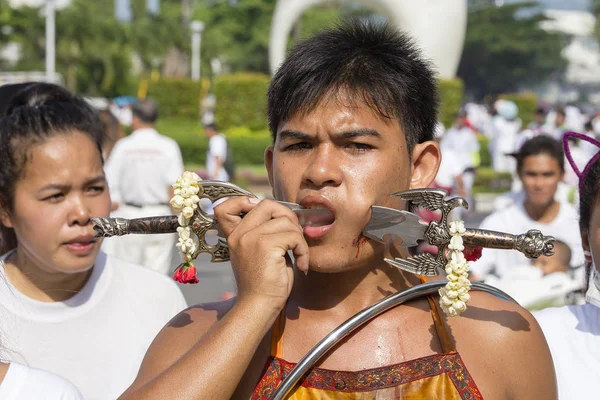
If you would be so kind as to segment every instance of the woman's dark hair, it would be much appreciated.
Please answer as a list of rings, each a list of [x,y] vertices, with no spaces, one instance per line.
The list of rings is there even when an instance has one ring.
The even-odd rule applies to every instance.
[[[295,116],[309,113],[323,100],[342,92],[348,94],[350,106],[365,104],[381,117],[390,120],[397,119],[405,134],[409,155],[415,144],[432,139],[437,119],[438,106],[437,83],[431,64],[425,60],[412,40],[393,26],[371,23],[352,19],[334,28],[327,30],[301,43],[294,48],[273,77],[268,92],[268,122],[274,141],[279,126]]]
[[[0,96],[0,110],[4,110],[0,117],[0,212],[9,213],[13,211],[15,185],[22,176],[32,146],[39,144],[56,135],[65,135],[78,132],[88,135],[96,145],[101,156],[102,152],[103,136],[102,126],[97,112],[81,98],[58,85],[43,83],[28,83],[18,87],[6,88],[5,92],[10,96]],[[0,255],[17,246],[13,230],[0,224]]]
[[[600,158],[597,158],[589,168],[586,174],[582,177],[583,181],[580,185],[579,202],[579,208],[580,218],[579,220],[580,230],[585,233],[590,232],[590,227],[592,215],[596,204],[600,203]],[[589,285],[589,279],[592,267],[592,263],[587,262],[585,266],[586,274],[586,292]]]

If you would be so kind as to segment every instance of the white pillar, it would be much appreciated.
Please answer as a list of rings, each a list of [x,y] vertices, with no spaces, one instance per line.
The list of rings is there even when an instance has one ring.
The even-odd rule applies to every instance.
[[[46,77],[50,82],[55,82],[55,0],[46,0],[45,5],[46,22],[45,23],[45,55]]]
[[[201,51],[201,39],[202,33],[204,29],[204,23],[200,21],[192,21],[190,26],[192,33],[192,41],[191,46],[192,50],[191,67],[191,76],[192,80],[196,81],[200,80],[201,74],[201,61],[200,57]]]
[[[467,18],[467,0],[354,0],[357,2],[374,9],[389,19],[390,23],[411,35],[417,44],[423,51],[425,57],[433,61],[441,78],[451,78],[455,77],[462,52],[466,30]],[[270,38],[269,56],[271,71],[275,72],[285,57],[288,39],[294,25],[306,10],[319,5],[330,3],[332,0],[278,0],[276,5],[271,27]]]

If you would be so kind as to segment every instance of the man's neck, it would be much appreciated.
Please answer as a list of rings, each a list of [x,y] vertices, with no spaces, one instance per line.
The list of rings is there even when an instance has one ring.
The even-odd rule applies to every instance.
[[[419,283],[417,277],[390,266],[382,260],[373,263],[374,267],[363,267],[343,272],[331,273],[323,273],[311,271],[306,275],[297,272],[294,281],[294,287],[291,294],[289,304],[301,308],[322,311],[329,311],[336,314],[352,315],[382,299],[390,295],[404,290]]]
[[[524,208],[529,217],[533,220],[540,223],[551,223],[557,217],[560,210],[560,203],[554,199],[549,203],[543,206],[537,205],[533,205],[527,199],[524,204]]]
[[[138,123],[139,124],[132,125],[133,132],[134,131],[145,129],[154,129],[154,124],[150,124]]]
[[[93,268],[83,272],[77,273],[69,273],[49,272],[39,267],[25,254],[18,248],[15,252],[5,260],[5,274],[10,283],[21,293],[26,296],[35,300],[43,302],[55,302],[67,300],[75,295],[82,289],[89,279],[92,273]]]

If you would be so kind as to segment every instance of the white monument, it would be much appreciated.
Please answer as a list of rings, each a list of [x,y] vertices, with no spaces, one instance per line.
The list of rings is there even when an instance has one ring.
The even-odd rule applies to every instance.
[[[441,78],[454,78],[459,64],[465,38],[467,18],[467,0],[359,0],[362,4],[374,9],[400,29],[410,34],[422,49],[426,57],[433,61]],[[269,53],[271,70],[273,73],[284,60],[289,36],[293,27],[305,11],[315,6],[333,2],[339,5],[340,1],[326,0],[278,0],[271,28],[270,46]]]

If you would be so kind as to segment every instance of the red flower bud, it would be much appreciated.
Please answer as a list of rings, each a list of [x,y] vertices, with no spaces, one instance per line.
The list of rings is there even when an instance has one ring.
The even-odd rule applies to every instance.
[[[195,284],[199,282],[199,281],[196,276],[196,269],[194,265],[193,264],[189,263],[188,267],[184,269],[183,274],[183,282],[181,283],[188,283]]]
[[[184,264],[179,265],[177,268],[174,272],[173,279],[178,282],[183,283],[183,274],[182,270],[184,266]]]
[[[477,261],[482,255],[482,247],[478,246],[477,247],[465,246],[463,253],[466,260],[467,261]]]
[[[194,284],[199,282],[196,276],[196,269],[194,265],[190,262],[186,263],[183,263],[177,267],[174,273],[173,278],[177,282],[185,284],[190,283]]]

